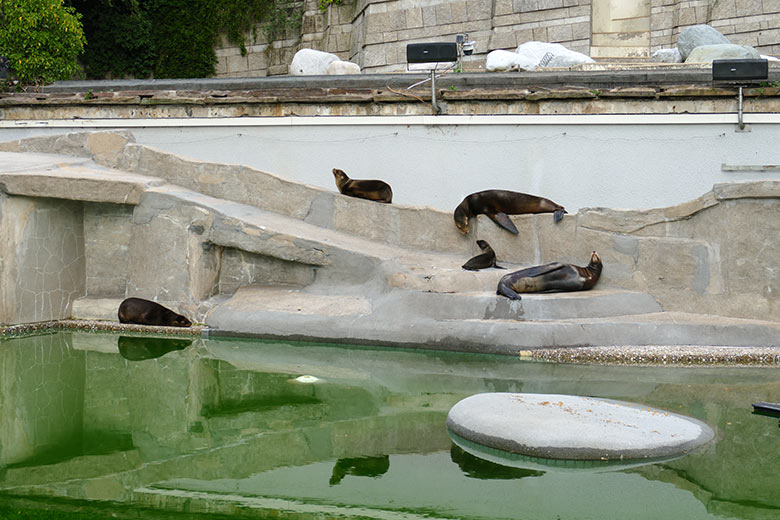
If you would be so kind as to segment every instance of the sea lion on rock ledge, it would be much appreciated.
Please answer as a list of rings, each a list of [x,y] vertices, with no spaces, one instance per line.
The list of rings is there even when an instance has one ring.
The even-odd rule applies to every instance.
[[[334,167],[333,172],[336,184],[340,192],[345,195],[360,198],[386,203],[392,203],[392,190],[389,184],[380,180],[366,180],[350,179],[344,171]]]
[[[591,289],[597,282],[602,271],[602,263],[598,254],[594,250],[590,262],[585,268],[578,266],[556,262],[524,269],[503,276],[498,284],[497,294],[516,300],[522,299],[518,293],[540,292],[549,291],[578,291]]]
[[[477,245],[484,252],[470,259],[461,267],[466,270],[478,270],[490,267],[501,269],[505,269],[505,268],[496,264],[496,256],[494,251],[486,241],[482,240],[476,240]]]
[[[505,190],[486,190],[467,195],[454,211],[455,224],[461,232],[468,233],[469,229],[468,219],[479,214],[485,214],[498,225],[516,235],[520,233],[507,215],[511,214],[554,213],[554,220],[557,224],[566,212],[564,207],[548,199],[523,193]]]
[[[144,325],[161,326],[190,327],[192,324],[190,320],[155,302],[139,298],[127,298],[120,304],[118,312],[118,318],[121,323],[131,323]]]

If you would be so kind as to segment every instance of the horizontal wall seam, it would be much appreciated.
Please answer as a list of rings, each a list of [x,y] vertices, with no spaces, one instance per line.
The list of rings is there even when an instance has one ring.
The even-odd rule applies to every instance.
[[[717,114],[650,114],[534,115],[438,116],[319,116],[273,117],[184,118],[90,119],[64,120],[0,120],[0,128],[90,128],[189,127],[266,127],[335,126],[370,126],[405,125],[424,126],[537,125],[648,125],[671,124],[737,124],[737,113],[721,113]],[[745,124],[780,124],[780,113],[749,113],[744,115]]]

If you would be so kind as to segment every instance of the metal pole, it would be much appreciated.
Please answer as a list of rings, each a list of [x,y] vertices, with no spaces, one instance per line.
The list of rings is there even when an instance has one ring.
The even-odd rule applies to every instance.
[[[435,74],[435,69],[431,71],[431,77],[432,99],[432,107],[435,115],[440,113],[440,109],[437,104],[436,97]]]
[[[743,119],[743,87],[739,86],[738,109],[738,125],[740,130],[744,130],[745,126]]]

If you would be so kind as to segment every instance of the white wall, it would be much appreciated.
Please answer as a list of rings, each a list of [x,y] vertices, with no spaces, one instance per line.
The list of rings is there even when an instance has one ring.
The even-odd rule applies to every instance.
[[[392,184],[395,204],[426,205],[445,210],[452,210],[465,195],[479,190],[496,188],[520,191],[550,198],[575,213],[581,207],[642,208],[663,207],[688,201],[710,190],[714,183],[758,179],[780,180],[780,171],[724,172],[721,165],[780,165],[780,116],[746,114],[749,131],[739,132],[734,114],[682,115],[482,116],[264,118],[161,120],[88,120],[64,122],[0,122],[0,142],[48,133],[117,128],[130,128],[139,143],[201,160],[243,164],[305,183],[335,190],[331,168],[339,167],[355,178],[380,178]]]

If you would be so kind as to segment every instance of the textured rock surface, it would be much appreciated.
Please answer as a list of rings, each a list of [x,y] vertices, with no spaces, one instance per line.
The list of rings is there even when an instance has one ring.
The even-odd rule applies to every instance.
[[[486,393],[470,396],[453,406],[447,417],[447,427],[453,433],[471,442],[503,451],[537,458],[600,461],[669,457],[683,454],[712,440],[714,436],[712,429],[700,421],[665,411],[627,402],[560,394],[500,393]]]

